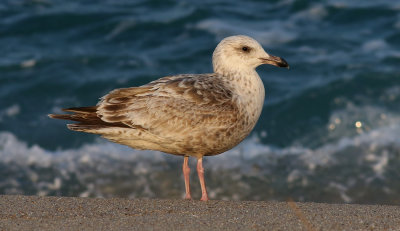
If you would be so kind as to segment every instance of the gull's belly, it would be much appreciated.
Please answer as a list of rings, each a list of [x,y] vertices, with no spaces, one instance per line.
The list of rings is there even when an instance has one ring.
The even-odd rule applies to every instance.
[[[220,154],[236,146],[248,136],[254,127],[257,121],[261,111],[261,109],[254,109],[254,111],[249,110],[245,108],[237,121],[233,123],[228,127],[214,127],[195,129],[185,138],[184,142],[179,142],[182,149],[179,153],[183,153],[186,155],[194,156],[203,155],[207,156]]]

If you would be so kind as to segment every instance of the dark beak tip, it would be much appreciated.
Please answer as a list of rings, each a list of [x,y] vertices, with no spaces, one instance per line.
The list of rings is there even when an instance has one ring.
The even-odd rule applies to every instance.
[[[285,67],[289,69],[290,67],[286,60],[282,58],[281,57],[281,62],[278,63],[279,67]]]
[[[262,60],[263,64],[268,64],[273,65],[279,67],[284,67],[289,69],[289,65],[285,59],[279,57],[273,56],[268,57],[270,58],[259,58]]]

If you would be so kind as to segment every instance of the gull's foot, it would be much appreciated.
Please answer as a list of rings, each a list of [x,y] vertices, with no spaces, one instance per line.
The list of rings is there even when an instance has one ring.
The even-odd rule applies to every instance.
[[[208,195],[202,195],[201,199],[199,200],[204,201],[208,201],[209,200]]]

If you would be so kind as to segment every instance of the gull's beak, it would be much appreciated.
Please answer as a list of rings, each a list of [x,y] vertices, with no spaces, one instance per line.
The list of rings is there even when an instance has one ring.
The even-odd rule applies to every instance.
[[[287,62],[282,58],[275,56],[269,55],[269,57],[264,58],[260,58],[263,64],[268,64],[273,65],[279,67],[284,67],[289,68],[289,66]]]

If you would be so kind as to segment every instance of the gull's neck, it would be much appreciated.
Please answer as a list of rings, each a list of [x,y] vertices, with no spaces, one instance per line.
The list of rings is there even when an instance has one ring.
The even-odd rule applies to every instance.
[[[235,89],[237,93],[244,97],[248,96],[249,97],[254,96],[258,91],[260,94],[264,100],[264,86],[261,79],[255,69],[249,68],[245,69],[241,68],[233,69],[232,67],[228,72],[226,68],[214,68],[214,72],[226,83]]]
[[[243,68],[239,66],[232,66],[226,67],[223,65],[219,65],[215,63],[214,64],[214,68],[213,66],[214,73],[230,78],[234,78],[236,76],[249,76],[258,75],[255,70],[256,69],[250,68]]]
[[[214,69],[215,73],[217,73],[224,82],[231,87],[238,97],[237,99],[239,104],[245,105],[246,109],[247,107],[256,108],[257,119],[264,104],[265,92],[264,86],[262,81],[255,69],[244,69],[236,70],[224,71],[220,69]]]
[[[250,132],[254,127],[261,113],[264,104],[265,92],[264,86],[262,80],[254,69],[237,71],[221,72],[217,69],[215,70],[218,77],[216,78],[221,78],[222,81],[232,89],[234,94],[233,101],[238,105],[241,115],[245,118],[246,124],[246,128],[243,129]]]

